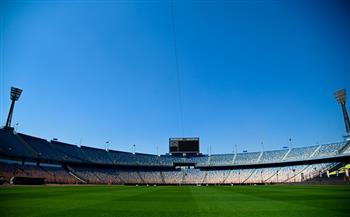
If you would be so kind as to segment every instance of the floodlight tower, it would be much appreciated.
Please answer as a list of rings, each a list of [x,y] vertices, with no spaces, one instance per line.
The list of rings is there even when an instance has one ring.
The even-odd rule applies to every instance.
[[[8,115],[6,123],[5,128],[11,128],[11,124],[13,112],[15,103],[19,98],[22,92],[22,89],[17,88],[15,87],[11,87],[11,95],[10,97],[12,102],[11,103],[10,109]]]
[[[350,123],[348,113],[345,105],[346,103],[346,90],[344,89],[343,89],[336,91],[334,94],[336,100],[341,106],[343,114],[344,121],[347,135],[345,135],[345,139],[350,139]]]

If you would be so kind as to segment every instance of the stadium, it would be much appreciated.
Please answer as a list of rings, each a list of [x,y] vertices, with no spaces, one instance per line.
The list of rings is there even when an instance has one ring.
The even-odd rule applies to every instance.
[[[229,154],[206,155],[199,152],[199,138],[170,138],[169,143],[169,153],[165,155],[154,155],[142,153],[133,153],[114,150],[107,150],[83,146],[78,146],[54,140],[48,141],[44,139],[16,132],[10,125],[13,109],[12,105],[6,127],[1,130],[1,162],[2,182],[14,184],[54,183],[59,184],[107,184],[130,185],[240,185],[312,182],[339,182],[349,183],[349,172],[350,142],[347,135],[343,141],[331,143],[307,146],[299,148],[287,148],[280,150],[273,150],[258,152],[248,152]],[[349,118],[345,107],[344,118],[347,128],[349,125]],[[345,102],[345,90],[341,90],[343,102]],[[12,88],[12,97],[19,88]]]
[[[304,182],[317,182],[318,178],[326,177],[318,181],[327,181],[331,174],[335,173],[340,181],[349,182],[347,163],[349,162],[350,148],[350,143],[346,141],[290,149],[259,152],[214,155],[208,156],[204,155],[180,157],[169,155],[163,155],[159,156],[140,153],[132,153],[86,147],[81,147],[56,141],[48,141],[36,137],[1,129],[1,148],[2,162],[10,162],[10,164],[1,163],[2,180],[12,184],[25,184],[26,181],[31,182],[71,184],[79,183],[84,184],[169,185],[206,185],[210,184],[219,185],[266,184]]]
[[[279,216],[294,217],[346,217],[350,211],[350,122],[346,101],[349,88],[350,4],[346,1],[299,1],[173,0],[148,0],[6,1],[0,2],[0,217],[71,217],[141,217],[145,216],[164,217],[275,217]]]

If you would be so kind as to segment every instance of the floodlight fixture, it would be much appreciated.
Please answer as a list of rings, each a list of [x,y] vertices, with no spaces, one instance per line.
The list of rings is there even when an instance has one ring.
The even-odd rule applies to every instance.
[[[346,103],[346,91],[345,89],[341,89],[341,90],[336,91],[334,94],[336,100],[340,105],[341,103],[341,105]]]
[[[11,87],[10,98],[12,102],[11,103],[10,108],[7,119],[5,126],[5,128],[11,128],[11,123],[14,109],[15,103],[19,98],[22,92],[22,89],[17,88],[15,87]]]
[[[17,101],[19,98],[22,92],[22,89],[17,88],[15,87],[11,87],[11,100],[13,101]]]

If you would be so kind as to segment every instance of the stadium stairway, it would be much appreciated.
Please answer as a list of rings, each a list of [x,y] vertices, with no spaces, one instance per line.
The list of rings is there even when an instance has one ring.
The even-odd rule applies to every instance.
[[[142,184],[146,184],[145,180],[144,179],[141,175],[139,170],[138,169],[137,173],[140,179]]]
[[[350,149],[350,141],[346,143],[342,148],[338,150],[338,154],[342,154],[343,153],[347,150],[348,150],[349,147]]]
[[[206,183],[207,179],[207,175],[208,175],[207,171],[206,171],[201,184],[202,184]]]
[[[74,169],[68,165],[67,164],[66,168],[65,168],[68,173],[69,174],[76,179],[85,184],[87,184],[87,181],[83,179],[83,178],[76,174]]]
[[[232,163],[233,165],[237,156],[237,154],[235,154],[232,160]]]
[[[319,145],[309,157],[310,160],[318,151],[322,146],[323,145]]]
[[[222,184],[225,184],[226,180],[227,180],[231,173],[231,171],[230,169],[227,173],[227,174],[223,179]]]
[[[239,184],[246,184],[247,181],[251,178],[254,173],[255,173],[256,169],[253,169],[249,176],[244,180],[242,180],[244,181]]]
[[[310,165],[306,165],[305,167],[296,173],[295,173],[290,177],[289,177],[286,179],[280,182],[282,183],[286,183],[290,181],[291,180],[295,179],[296,177],[302,173],[304,173],[305,170],[312,166]]]
[[[259,163],[262,157],[264,152],[262,151],[259,156],[256,162],[258,163],[258,161]]]
[[[69,175],[70,173],[70,175],[84,184],[87,184],[87,181],[84,180],[75,174],[71,172],[68,172]]]
[[[163,173],[161,172],[163,171],[160,171],[161,181],[162,179],[162,184],[166,184]]]
[[[126,184],[127,183],[121,176],[121,174],[120,176],[118,172],[116,172],[116,177],[120,180],[120,184]]]
[[[290,153],[292,149],[290,148],[289,148],[286,154],[283,156],[282,161],[284,161],[287,157],[289,153]]]
[[[275,177],[280,169],[281,168],[277,168],[277,169],[270,177],[266,177],[268,178],[263,181],[266,183],[267,183],[274,177]]]

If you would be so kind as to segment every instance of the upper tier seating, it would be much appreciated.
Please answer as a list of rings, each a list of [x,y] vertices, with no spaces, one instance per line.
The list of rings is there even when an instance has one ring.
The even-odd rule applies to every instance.
[[[198,166],[203,166],[208,165],[209,159],[209,157],[207,156],[197,156],[199,157],[195,157],[191,158],[194,159],[192,160],[196,162]]]
[[[259,162],[263,163],[270,162],[277,162],[282,160],[285,155],[288,151],[289,150],[276,150],[274,151],[264,151],[261,158]]]
[[[213,166],[228,165],[232,165],[233,161],[235,155],[233,154],[221,154],[217,155],[211,155],[209,158],[209,164]]]
[[[308,146],[310,147],[293,148],[291,150],[288,154],[284,160],[287,161],[300,160],[304,160],[309,158],[314,152],[318,147],[319,146]]]
[[[108,164],[113,164],[113,163],[107,151],[103,150],[104,149],[93,148],[85,146],[81,146],[81,149],[86,157],[87,160],[93,163]]]
[[[350,153],[350,141],[347,145],[347,148],[346,146],[343,152],[345,154]]]
[[[316,158],[331,157],[340,154],[345,154],[349,152],[350,148],[348,148],[346,142],[341,142],[329,144],[297,148],[293,148],[288,150],[281,150],[258,152],[231,154],[219,154],[208,156],[204,155],[194,156],[183,156],[163,155],[159,156],[150,154],[134,153],[110,150],[106,151],[101,149],[84,146],[80,147],[56,141],[49,142],[43,139],[23,134],[17,134],[10,130],[0,129],[0,155],[5,159],[41,161],[54,164],[63,162],[68,163],[87,163],[113,165],[154,166],[171,167],[175,164],[191,164],[198,167],[209,166],[217,166],[240,165],[262,163],[272,163],[282,161],[295,161],[304,160],[312,158]]]
[[[342,148],[346,143],[344,142],[340,142],[338,143],[334,143],[321,145],[321,146],[317,151],[314,156],[317,157],[326,157],[333,156],[338,154],[338,150]]]
[[[160,157],[156,155],[146,154],[139,153],[135,153],[135,160],[137,165],[151,165],[149,166],[159,165],[160,163]]]
[[[69,157],[66,155],[53,149],[50,143],[46,140],[34,137],[19,133],[18,135],[22,138],[24,142],[30,146],[36,151],[37,155],[38,158],[41,159],[49,160],[60,161],[69,160]]]
[[[234,164],[249,164],[256,163],[258,159],[260,154],[262,153],[260,152],[252,152],[248,153],[238,153],[234,161]]]
[[[56,141],[51,141],[51,144],[54,149],[62,153],[69,158],[69,161],[78,162],[87,162],[87,161],[86,157],[82,151],[78,146],[74,145],[72,145]]]
[[[21,157],[28,158],[35,158],[36,154],[34,150],[27,146],[23,144],[20,140],[17,135],[13,134],[13,132],[4,129],[0,129],[0,154],[7,156]]]
[[[108,153],[114,164],[127,165],[134,165],[135,163],[135,155],[131,153],[127,152],[116,151],[112,150],[108,150]]]

